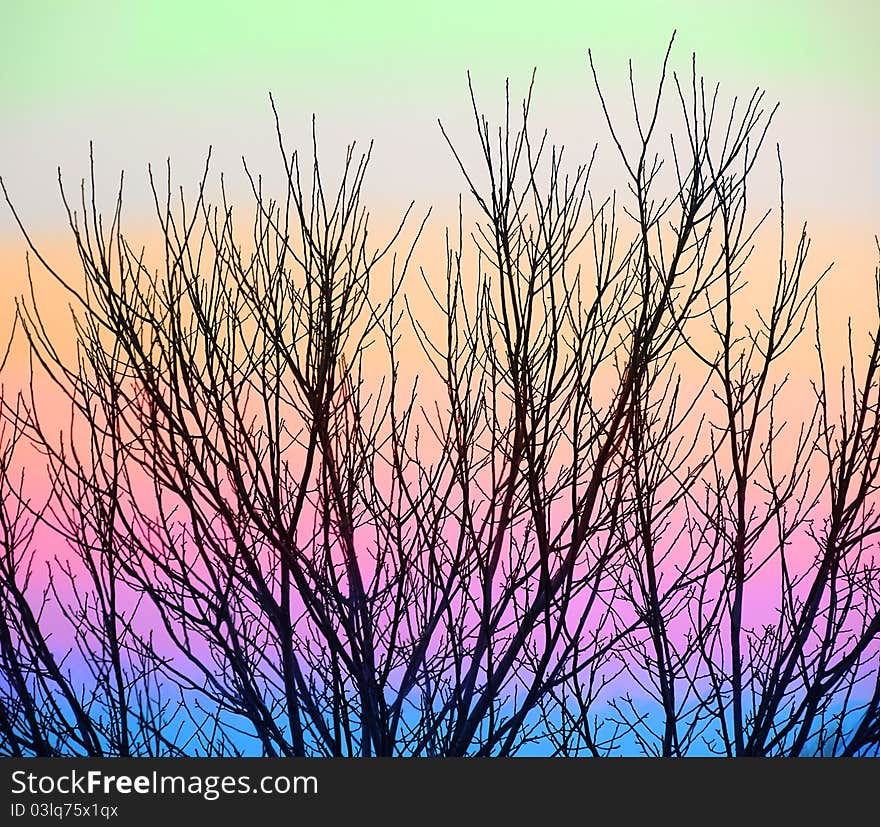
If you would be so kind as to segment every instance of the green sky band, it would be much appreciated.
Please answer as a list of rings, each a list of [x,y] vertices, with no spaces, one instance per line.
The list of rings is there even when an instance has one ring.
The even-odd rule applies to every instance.
[[[147,94],[160,90],[185,97],[197,90],[210,95],[234,93],[257,84],[265,88],[278,76],[334,92],[349,84],[358,89],[391,73],[406,73],[406,81],[422,85],[427,94],[451,77],[458,88],[463,70],[515,72],[531,64],[552,75],[582,61],[588,46],[605,55],[657,59],[674,27],[679,29],[679,51],[709,57],[722,72],[748,69],[751,77],[771,76],[787,83],[849,89],[857,95],[875,89],[880,75],[875,38],[880,28],[880,5],[872,0],[740,0],[734,3],[693,0],[618,2],[579,0],[542,0],[530,3],[476,0],[418,3],[407,0],[371,0],[313,3],[255,0],[244,2],[157,0],[153,2],[44,2],[4,2],[4,47],[0,52],[0,94],[6,107],[35,106],[59,98],[89,101],[106,94]]]

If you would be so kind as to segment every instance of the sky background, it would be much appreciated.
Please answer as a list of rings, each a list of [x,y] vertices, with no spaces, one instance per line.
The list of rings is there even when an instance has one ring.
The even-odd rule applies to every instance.
[[[837,280],[827,300],[843,309],[869,304],[851,298],[871,286],[875,234],[880,228],[880,158],[877,154],[880,4],[867,0],[707,3],[696,0],[593,2],[567,0],[418,3],[385,0],[314,3],[255,0],[251,2],[121,2],[3,2],[1,6],[0,95],[4,116],[0,139],[0,172],[22,217],[41,243],[54,245],[64,237],[65,217],[57,192],[58,165],[72,188],[87,171],[89,140],[94,141],[99,184],[107,207],[120,170],[125,168],[128,226],[150,216],[146,164],[161,166],[170,156],[176,181],[192,187],[201,172],[208,145],[213,145],[214,171],[224,171],[233,198],[247,195],[240,157],[276,181],[280,172],[268,93],[274,93],[289,146],[307,146],[312,114],[316,115],[323,158],[331,167],[348,140],[376,141],[367,189],[375,213],[399,214],[413,198],[419,211],[435,208],[423,255],[435,255],[430,234],[438,238],[464,184],[437,126],[438,116],[466,153],[474,148],[465,73],[471,71],[479,100],[491,114],[500,114],[506,77],[515,101],[525,92],[532,69],[537,68],[533,124],[544,127],[580,161],[600,142],[593,183],[601,194],[624,182],[600,114],[586,61],[591,47],[613,112],[627,107],[626,60],[632,57],[639,90],[650,95],[670,34],[678,30],[671,68],[687,72],[693,50],[707,79],[720,82],[727,98],[765,87],[769,101],[782,103],[769,139],[780,143],[785,163],[788,216],[793,227],[809,219],[816,265],[834,260]],[[0,255],[8,293],[20,289],[23,245],[6,207],[0,210]],[[772,207],[777,193],[772,146],[756,185],[757,203]]]
[[[784,160],[790,237],[806,219],[814,240],[811,273],[836,263],[821,295],[827,342],[842,356],[846,316],[856,316],[856,330],[864,330],[875,310],[872,279],[880,221],[880,50],[880,2],[873,0],[745,0],[718,2],[703,0],[541,0],[537,2],[377,0],[316,1],[132,0],[0,0],[0,107],[0,175],[36,243],[62,271],[72,264],[70,240],[56,182],[59,165],[72,192],[88,170],[89,142],[94,140],[99,189],[108,211],[120,169],[126,170],[127,224],[135,227],[151,216],[147,164],[160,167],[171,157],[175,180],[191,189],[201,174],[208,145],[213,145],[214,171],[224,171],[233,200],[248,195],[241,156],[280,193],[280,170],[268,92],[273,92],[289,147],[308,146],[312,115],[316,116],[323,157],[333,164],[348,141],[376,142],[366,192],[379,222],[401,213],[413,199],[418,213],[435,210],[414,262],[443,273],[442,232],[465,185],[436,123],[439,117],[467,157],[475,144],[466,82],[469,70],[480,101],[495,117],[502,112],[505,79],[509,77],[513,101],[524,95],[533,69],[537,69],[533,122],[566,146],[574,161],[588,160],[594,143],[599,142],[594,181],[600,196],[626,183],[599,109],[586,56],[591,48],[612,110],[617,116],[628,109],[627,59],[632,57],[639,91],[651,95],[669,38],[677,30],[671,68],[686,73],[695,51],[701,73],[722,84],[722,96],[747,98],[756,85],[766,89],[769,103],[781,102],[755,182],[755,208],[775,207],[778,187],[772,143],[779,142]],[[6,205],[0,203],[0,343],[6,340],[15,295],[24,290],[24,243]],[[793,391],[792,419],[803,416],[797,398],[816,368],[810,341],[805,342],[800,390]],[[42,306],[49,323],[66,312],[64,297],[43,282]],[[756,267],[775,267],[775,240],[771,232]],[[23,352],[2,377],[5,383],[26,367]],[[672,87],[666,102],[675,111]]]
[[[301,136],[315,112],[324,141],[376,138],[376,165],[388,194],[411,193],[417,200],[458,189],[459,183],[436,128],[437,116],[453,126],[469,117],[464,74],[470,69],[482,100],[500,101],[502,79],[510,77],[514,96],[522,92],[533,67],[537,67],[536,110],[560,138],[605,137],[601,124],[591,120],[595,102],[586,63],[587,48],[592,48],[604,81],[612,91],[624,81],[628,56],[645,84],[653,79],[672,30],[679,31],[672,67],[685,70],[694,50],[705,73],[731,95],[760,86],[783,105],[774,138],[781,142],[797,188],[810,207],[852,208],[854,218],[877,206],[878,163],[872,145],[877,134],[880,6],[870,0],[708,3],[697,0],[586,2],[567,0],[418,3],[385,0],[314,3],[281,0],[156,2],[3,2],[4,49],[0,50],[0,99],[4,109],[0,169],[31,216],[51,224],[55,214],[42,199],[59,163],[75,178],[82,169],[89,139],[95,140],[100,166],[109,172],[124,164],[132,175],[170,154],[182,176],[192,171],[210,142],[223,163],[272,150],[271,119],[266,93],[273,91],[291,139]]]

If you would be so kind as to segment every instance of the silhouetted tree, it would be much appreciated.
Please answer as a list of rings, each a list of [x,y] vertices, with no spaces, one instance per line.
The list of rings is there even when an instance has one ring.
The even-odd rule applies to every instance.
[[[671,41],[650,106],[639,106],[631,67],[632,142],[611,112],[590,59],[602,113],[625,176],[626,194],[595,200],[588,187],[596,149],[580,165],[530,125],[531,85],[519,111],[506,93],[503,124],[490,126],[469,83],[478,161],[441,126],[471,199],[446,235],[446,262],[407,279],[425,222],[412,221],[412,204],[382,242],[374,241],[362,191],[370,155],[348,147],[333,187],[320,166],[314,127],[309,157],[287,150],[274,116],[283,172],[280,198],[245,164],[253,201],[246,219],[229,202],[222,179],[212,202],[208,161],[192,197],[149,174],[161,249],[147,252],[124,231],[122,180],[109,221],[101,216],[92,161],[75,206],[58,177],[81,272],[53,268],[20,223],[31,252],[70,299],[75,347],[65,352],[32,285],[17,307],[31,362],[30,386],[4,398],[0,472],[0,664],[0,750],[15,755],[338,755],[691,754],[708,751],[729,755],[875,754],[880,744],[879,599],[875,564],[879,327],[860,384],[855,340],[834,407],[820,332],[817,293],[823,272],[810,276],[806,228],[788,251],[783,198],[779,196],[780,257],[769,300],[750,304],[752,254],[769,214],[752,214],[748,186],[774,114],[760,91],[726,106],[692,66],[686,81],[668,71]],[[788,359],[814,326],[820,365],[810,404],[796,423],[782,414]],[[420,388],[401,366],[420,354],[440,393]],[[659,126],[671,85],[677,124],[667,142]],[[45,471],[46,491],[29,488],[23,465]],[[51,422],[62,407],[70,416],[60,433]]]

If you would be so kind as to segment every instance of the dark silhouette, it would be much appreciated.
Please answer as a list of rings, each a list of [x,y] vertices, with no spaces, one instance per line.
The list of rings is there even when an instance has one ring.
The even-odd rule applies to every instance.
[[[598,202],[587,187],[596,149],[578,166],[530,124],[531,85],[520,109],[507,96],[504,123],[491,126],[470,87],[479,162],[469,165],[460,140],[440,124],[472,200],[448,235],[446,260],[410,273],[425,224],[409,207],[386,238],[375,240],[361,192],[370,154],[349,146],[335,187],[323,175],[314,136],[309,157],[287,150],[275,117],[284,176],[280,198],[248,167],[252,213],[208,199],[209,163],[191,198],[149,175],[163,250],[139,249],[123,230],[123,185],[108,219],[96,204],[94,170],[74,203],[58,178],[81,272],[55,270],[20,224],[31,253],[70,298],[76,345],[70,355],[58,349],[31,275],[16,313],[32,364],[29,388],[3,398],[0,443],[0,752],[12,755],[608,755],[876,755],[880,746],[880,588],[873,556],[878,527],[880,321],[863,367],[858,341],[850,332],[850,359],[836,391],[820,337],[819,272],[809,266],[806,227],[789,249],[779,160],[778,271],[768,275],[751,255],[772,229],[766,213],[752,214],[748,185],[774,115],[760,92],[728,102],[692,68],[686,79],[669,72],[670,43],[650,106],[639,106],[631,68],[633,143],[610,112],[591,58],[593,77],[626,190]],[[813,334],[818,360],[800,422],[783,413],[788,360]],[[421,390],[400,370],[403,350],[439,381],[440,394]],[[748,271],[773,284],[769,300],[751,304]],[[678,122],[671,137],[658,126],[669,97]],[[46,423],[48,406],[70,412],[63,432]],[[28,488],[30,473],[49,479],[45,493]],[[418,307],[414,291],[426,291],[433,310]]]

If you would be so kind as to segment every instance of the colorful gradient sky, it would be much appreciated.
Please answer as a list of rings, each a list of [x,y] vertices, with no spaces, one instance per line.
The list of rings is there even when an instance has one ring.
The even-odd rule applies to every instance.
[[[707,79],[720,82],[726,100],[763,86],[770,102],[781,101],[753,194],[761,211],[776,204],[778,189],[772,143],[779,142],[784,157],[790,238],[807,219],[814,241],[811,274],[833,261],[836,266],[821,295],[822,318],[835,356],[842,357],[846,316],[856,315],[856,331],[863,331],[875,309],[872,279],[880,221],[880,51],[880,1],[872,0],[744,0],[712,3],[705,0],[448,0],[442,3],[411,0],[247,0],[5,0],[0,6],[0,107],[0,175],[36,243],[56,266],[75,266],[56,179],[59,165],[71,191],[88,171],[89,141],[94,141],[100,199],[109,211],[120,168],[126,170],[127,225],[137,227],[151,217],[147,164],[160,167],[171,157],[176,181],[192,190],[201,173],[208,144],[214,146],[214,172],[224,171],[232,199],[249,193],[240,158],[269,176],[273,194],[280,192],[280,168],[268,92],[276,98],[288,146],[309,146],[312,113],[317,117],[323,157],[333,163],[349,140],[376,141],[366,195],[380,224],[415,200],[418,216],[433,206],[434,214],[414,263],[443,276],[442,234],[465,184],[436,124],[439,117],[467,156],[474,142],[466,75],[470,70],[480,102],[496,117],[502,110],[505,78],[510,78],[512,100],[520,99],[536,66],[534,122],[568,147],[574,161],[588,160],[594,143],[599,143],[594,182],[601,200],[612,187],[625,188],[620,162],[601,116],[586,57],[591,48],[613,113],[628,112],[627,58],[633,59],[639,91],[651,95],[671,32],[678,31],[671,68],[687,73],[693,50]],[[12,318],[12,297],[24,289],[24,243],[7,208],[0,203],[0,343],[5,343]],[[56,289],[40,296],[48,323],[64,317],[66,298]],[[817,360],[806,337],[804,353],[791,364],[806,390]],[[772,282],[777,252],[772,229],[755,268],[767,265]],[[24,350],[3,376],[24,376]],[[794,390],[793,419],[803,415]]]
[[[129,227],[150,209],[145,166],[171,158],[177,181],[191,185],[200,173],[208,144],[214,144],[214,170],[224,170],[232,194],[248,192],[240,159],[271,175],[280,172],[267,93],[273,91],[290,146],[308,143],[311,115],[315,112],[325,159],[333,159],[349,140],[376,141],[368,186],[374,212],[398,213],[410,200],[442,217],[465,186],[436,126],[438,116],[466,148],[473,137],[465,71],[471,70],[478,95],[491,114],[500,112],[505,77],[511,78],[511,97],[519,98],[536,66],[535,121],[582,160],[597,140],[601,146],[594,180],[600,193],[622,185],[621,170],[601,120],[586,61],[587,48],[592,48],[613,109],[627,107],[626,57],[633,57],[639,88],[649,94],[671,31],[678,30],[672,68],[687,71],[692,50],[708,78],[720,81],[728,98],[760,86],[782,105],[770,137],[782,145],[790,221],[810,220],[816,264],[834,260],[840,280],[831,302],[870,287],[875,234],[880,228],[880,95],[880,60],[876,46],[880,6],[872,0],[789,0],[707,3],[696,0],[640,0],[614,3],[567,0],[418,3],[390,0],[315,3],[256,0],[249,2],[114,2],[99,0],[44,2],[4,4],[0,17],[5,37],[0,56],[0,101],[5,117],[0,139],[0,171],[25,221],[42,240],[56,240],[66,221],[57,193],[57,166],[71,186],[87,171],[88,143],[94,139],[99,181],[108,198],[122,168],[126,170]],[[6,208],[0,211],[0,260],[14,262],[24,248]],[[777,190],[772,149],[756,195],[772,207]]]
[[[442,152],[434,122],[439,115],[447,122],[468,118],[463,75],[470,69],[484,98],[500,97],[499,81],[509,75],[517,90],[535,65],[539,71],[537,93],[551,127],[583,121],[594,105],[585,58],[591,47],[609,87],[625,79],[625,57],[632,57],[646,81],[652,79],[672,29],[679,30],[673,63],[682,69],[695,49],[708,77],[720,80],[730,94],[745,94],[758,84],[784,104],[777,133],[792,167],[791,184],[812,167],[815,184],[831,190],[824,198],[803,198],[813,206],[830,201],[836,211],[850,203],[859,215],[869,205],[877,212],[878,169],[873,147],[878,125],[880,65],[876,45],[880,8],[873,0],[786,0],[707,3],[696,0],[641,0],[611,3],[569,0],[418,3],[390,0],[315,3],[256,0],[252,2],[117,2],[94,0],[43,2],[3,4],[4,49],[0,53],[0,102],[3,106],[2,171],[20,198],[38,200],[60,161],[75,174],[81,169],[88,139],[94,139],[107,170],[124,163],[136,169],[170,154],[184,172],[210,142],[229,160],[272,146],[266,93],[273,90],[283,114],[297,125],[316,112],[327,133],[378,139],[377,164],[385,178],[397,167],[400,178],[388,188],[427,196],[458,182],[440,157],[428,162],[411,148]]]

